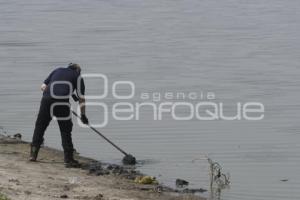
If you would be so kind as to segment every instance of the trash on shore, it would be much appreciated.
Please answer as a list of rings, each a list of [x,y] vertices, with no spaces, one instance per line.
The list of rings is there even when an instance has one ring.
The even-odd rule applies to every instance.
[[[71,184],[79,184],[80,182],[79,178],[77,177],[69,177],[68,179],[68,183]]]
[[[18,137],[11,136],[5,135],[0,134],[0,144],[18,144],[25,143],[23,144],[28,143],[23,141],[22,141],[19,136],[18,134]]]
[[[13,138],[19,140],[23,139],[22,138],[22,135],[20,133],[16,133],[18,134],[13,135]]]
[[[207,190],[202,188],[197,189],[191,188],[187,188],[189,184],[189,182],[185,180],[181,179],[176,179],[175,183],[177,188],[179,189],[174,191],[176,191],[176,192],[185,194],[189,194],[202,193],[207,192]]]
[[[158,184],[158,182],[155,177],[149,176],[137,176],[134,181],[135,183],[142,184]]]
[[[10,144],[23,143],[27,143],[23,141],[22,140],[22,135],[21,133],[17,133],[13,135],[8,135],[7,132],[3,126],[0,126],[0,140],[1,138],[0,143],[3,144]]]
[[[189,182],[185,180],[181,179],[176,179],[176,183],[175,181],[176,187],[181,188],[189,185]]]
[[[60,199],[70,199],[74,197],[84,197],[102,200],[107,198],[102,197],[104,195],[92,194],[85,195],[86,191],[82,190],[83,195],[68,196],[73,187],[80,187],[81,177],[86,175],[99,176],[105,175],[114,176],[114,178],[108,176],[107,179],[112,178],[117,189],[128,189],[137,191],[143,191],[143,190],[151,192],[154,196],[159,193],[162,193],[174,195],[186,194],[188,195],[200,191],[195,189],[184,190],[183,192],[161,184],[157,181],[155,177],[147,176],[138,171],[135,166],[123,165],[104,163],[88,158],[78,157],[82,164],[81,169],[85,171],[85,174],[75,174],[71,175],[62,181],[49,175],[46,178],[49,183],[51,183],[55,180],[60,181],[62,193],[55,194],[55,198]],[[3,148],[3,153],[8,149],[7,154],[15,153],[19,157],[25,158],[28,156],[26,151],[29,147],[29,143],[18,139],[18,136],[14,137],[0,134],[0,143]],[[32,163],[25,163],[34,167],[41,165],[45,165],[54,163],[53,168],[60,171],[61,169],[59,165],[63,152],[58,150],[47,147],[43,147],[43,152],[46,160],[51,160],[48,162],[39,162],[33,165]],[[26,196],[35,194],[25,187],[21,194],[26,194]],[[12,178],[10,180],[12,186],[20,187],[18,181]],[[44,187],[36,186],[40,189],[45,189]],[[36,168],[40,170],[40,167]]]

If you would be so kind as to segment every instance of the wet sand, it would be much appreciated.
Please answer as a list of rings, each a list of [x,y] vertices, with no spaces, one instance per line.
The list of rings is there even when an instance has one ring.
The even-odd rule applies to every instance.
[[[96,161],[78,156],[75,157],[87,168],[77,169],[65,168],[63,164],[63,153],[57,150],[45,147],[41,149],[38,162],[28,162],[29,148],[29,144],[18,140],[5,138],[1,137],[0,142],[0,193],[13,200],[21,200],[28,199],[33,200],[74,199],[97,200],[119,200],[147,199],[151,200],[174,199],[178,200],[182,199],[203,200],[203,198],[188,194],[177,194],[159,185],[143,185],[134,183],[132,176],[133,172],[139,174],[133,168],[124,168],[125,171],[130,173],[110,173],[106,175],[97,176],[88,169],[91,163]]]

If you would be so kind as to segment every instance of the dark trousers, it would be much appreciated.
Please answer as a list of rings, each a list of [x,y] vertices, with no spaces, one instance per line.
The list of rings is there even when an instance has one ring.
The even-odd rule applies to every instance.
[[[47,128],[53,116],[57,117],[58,118],[67,118],[70,114],[70,107],[69,100],[58,100],[50,98],[44,97],[43,97],[41,101],[40,107],[37,119],[35,124],[35,128],[32,141],[32,146],[39,147],[40,147],[43,142],[44,135]],[[73,125],[71,117],[68,119],[58,119],[58,124],[60,129],[62,142],[62,145],[65,152],[69,153],[73,152],[73,147],[72,138],[71,134]],[[52,105],[55,103],[63,103],[67,105],[65,105],[56,106]],[[51,106],[55,106],[54,107],[51,112]]]

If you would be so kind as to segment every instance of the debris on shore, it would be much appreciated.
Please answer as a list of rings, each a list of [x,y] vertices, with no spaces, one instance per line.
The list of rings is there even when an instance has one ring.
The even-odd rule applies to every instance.
[[[154,177],[144,175],[138,171],[134,166],[120,165],[99,162],[92,159],[86,158],[76,155],[76,157],[82,164],[82,168],[72,169],[68,169],[63,166],[63,152],[47,147],[41,148],[38,162],[32,163],[27,161],[29,153],[29,143],[21,141],[22,135],[10,136],[0,134],[0,195],[2,193],[11,199],[18,200],[24,199],[24,194],[27,199],[36,200],[41,199],[45,200],[62,199],[83,199],[87,200],[98,199],[104,200],[113,199],[137,199],[160,200],[180,200],[184,199],[203,200],[205,199],[199,196],[189,196],[198,191],[189,189],[181,191],[167,187],[158,183]],[[98,192],[101,191],[101,196]]]
[[[158,182],[155,177],[147,176],[139,176],[135,178],[134,182],[140,184],[151,184],[149,185],[153,184],[158,185]]]
[[[176,187],[181,188],[189,185],[189,182],[185,180],[181,179],[176,179],[176,183],[175,181]]]

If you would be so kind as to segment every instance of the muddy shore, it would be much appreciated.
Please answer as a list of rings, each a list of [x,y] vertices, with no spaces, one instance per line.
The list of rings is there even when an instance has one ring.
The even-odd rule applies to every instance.
[[[0,194],[7,197],[12,200],[22,200],[26,199],[35,200],[77,199],[92,200],[136,200],[140,199],[157,200],[167,200],[171,199],[180,200],[203,200],[204,198],[190,194],[181,194],[159,184],[149,184],[151,185],[138,184],[134,182],[135,177],[143,175],[131,167],[112,165],[101,163],[91,159],[78,156],[75,157],[83,164],[82,168],[72,169],[63,167],[63,152],[53,149],[47,147],[43,147],[40,152],[39,161],[34,163],[27,161],[29,153],[29,144],[20,140],[4,137],[0,137]]]

